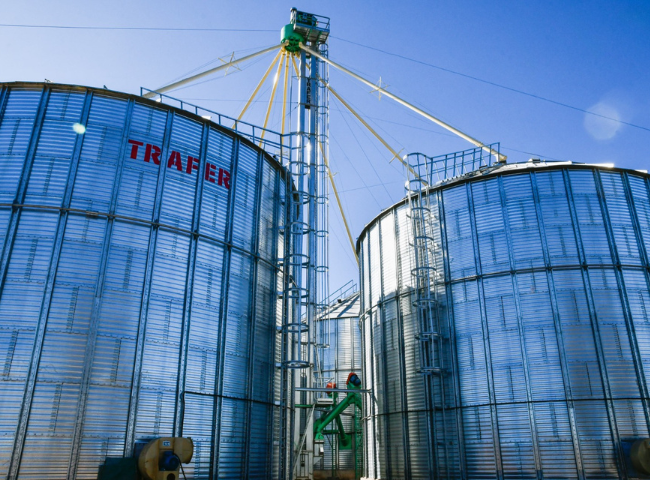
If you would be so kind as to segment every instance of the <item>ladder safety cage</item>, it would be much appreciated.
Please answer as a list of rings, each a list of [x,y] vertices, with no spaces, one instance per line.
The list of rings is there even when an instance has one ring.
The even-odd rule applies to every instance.
[[[436,293],[436,283],[438,272],[435,255],[438,247],[435,242],[433,226],[434,214],[427,180],[432,177],[431,165],[423,154],[408,155],[409,167],[405,169],[407,177],[405,185],[408,207],[407,214],[413,258],[412,278],[413,286],[412,308],[415,319],[415,334],[419,359],[418,372],[422,374],[425,397],[426,421],[426,430],[429,444],[432,450],[432,455],[428,455],[429,463],[428,470],[434,474],[434,478],[440,478],[440,468],[441,462],[438,446],[442,444],[446,452],[446,430],[442,359],[440,358],[442,341],[439,325],[440,313]],[[435,425],[438,410],[442,411],[443,425]]]
[[[481,171],[503,162],[498,143],[491,145],[434,157],[416,153],[404,156],[409,168],[405,168],[407,179],[405,186],[407,202],[411,244],[413,255],[413,267],[411,271],[413,283],[413,307],[416,318],[416,336],[418,343],[419,371],[423,376],[427,413],[427,432],[433,451],[429,468],[436,478],[442,478],[449,469],[449,453],[446,435],[448,431],[445,386],[445,339],[440,327],[443,317],[441,303],[438,299],[438,294],[443,294],[445,288],[444,269],[442,263],[441,246],[435,237],[440,230],[436,225],[438,221],[438,196],[430,189],[432,185],[475,171]]]

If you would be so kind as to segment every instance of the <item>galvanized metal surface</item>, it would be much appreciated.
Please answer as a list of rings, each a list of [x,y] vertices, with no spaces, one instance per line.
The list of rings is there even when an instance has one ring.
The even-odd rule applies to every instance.
[[[133,96],[101,90],[50,84],[1,84],[0,89],[0,217],[0,353],[4,363],[0,393],[0,477],[14,479],[47,478],[94,479],[106,456],[131,456],[135,443],[159,436],[191,436],[195,442],[194,458],[185,469],[188,478],[272,478],[272,425],[278,409],[274,396],[274,366],[278,359],[276,327],[282,323],[276,293],[279,286],[277,259],[283,248],[285,170],[249,142],[194,115]],[[146,143],[160,148],[160,157],[146,156]],[[85,134],[77,134],[72,127],[76,122],[86,126]],[[219,170],[231,173],[228,183],[219,174]],[[141,143],[136,154],[133,141]]]
[[[519,478],[523,479],[596,478],[636,478],[623,451],[628,440],[649,436],[648,371],[650,364],[650,178],[639,172],[583,165],[530,163],[497,167],[431,189],[430,202],[437,207],[432,223],[438,258],[445,270],[435,286],[444,316],[442,324],[446,412],[452,412],[452,421],[442,422],[441,409],[425,409],[423,377],[416,373],[418,351],[415,344],[412,241],[404,202],[384,212],[364,230],[357,245],[361,262],[364,380],[374,390],[377,401],[365,400],[367,416],[364,426],[367,478]],[[444,445],[426,443],[426,422],[432,420],[435,430],[446,424],[447,458],[442,452]],[[429,462],[438,458],[435,472],[428,469]]]
[[[347,379],[350,372],[356,372],[361,378],[361,333],[359,329],[359,320],[360,300],[359,293],[355,293],[345,298],[334,302],[317,323],[328,322],[328,326],[323,326],[323,330],[329,331],[330,342],[329,348],[323,349],[322,379],[336,382],[338,389],[345,389]],[[337,450],[335,437],[327,434],[324,446],[324,456],[317,465],[317,469],[331,470],[334,465],[338,469],[347,470],[355,468],[355,456],[353,450]],[[354,430],[354,407],[347,409],[345,413],[341,418],[344,428],[348,433]]]

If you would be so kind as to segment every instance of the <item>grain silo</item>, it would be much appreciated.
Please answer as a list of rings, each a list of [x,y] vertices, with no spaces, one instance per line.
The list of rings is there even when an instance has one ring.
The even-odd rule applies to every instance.
[[[322,350],[323,358],[321,372],[322,383],[327,384],[331,382],[338,388],[345,388],[349,374],[353,372],[361,376],[361,333],[359,329],[359,319],[360,297],[358,292],[345,291],[341,298],[335,298],[318,320],[318,328],[328,340],[328,347]],[[354,478],[357,471],[361,474],[362,452],[357,450],[355,442],[350,449],[340,448],[336,434],[331,434],[326,436],[323,446],[323,454],[316,466],[323,478]],[[357,410],[352,406],[347,408],[341,418],[341,423],[346,433],[355,432],[355,414],[357,415],[356,421],[359,421]]]
[[[365,383],[375,392],[376,400],[366,399],[365,450],[367,478],[517,478],[524,479],[599,478],[604,479],[639,478],[629,458],[630,444],[649,435],[648,387],[650,362],[650,177],[644,172],[566,162],[551,163],[531,161],[520,164],[495,164],[437,183],[409,204],[406,199],[381,213],[364,229],[357,244],[361,267],[362,304],[361,317]],[[423,333],[415,311],[423,306],[413,285],[419,270],[414,255],[415,236],[426,239],[431,283],[431,330]],[[428,232],[414,231],[413,220],[419,214],[427,215]],[[423,350],[433,357],[423,359]]]
[[[130,457],[139,443],[155,437],[184,436],[194,439],[194,458],[184,469],[189,478],[272,478],[272,429],[275,406],[273,375],[276,359],[278,260],[282,255],[287,181],[283,166],[247,139],[196,114],[136,96],[100,89],[54,84],[0,83],[0,352],[3,368],[0,396],[0,476],[10,478],[94,479],[106,457]]]

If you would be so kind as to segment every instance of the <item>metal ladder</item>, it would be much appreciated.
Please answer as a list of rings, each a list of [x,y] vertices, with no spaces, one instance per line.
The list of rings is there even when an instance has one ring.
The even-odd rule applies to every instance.
[[[426,407],[429,417],[427,421],[427,431],[433,450],[434,465],[430,465],[430,471],[434,473],[435,478],[441,478],[441,470],[447,471],[448,461],[447,441],[445,437],[446,427],[444,376],[442,357],[443,338],[440,331],[440,304],[437,299],[436,280],[443,277],[436,264],[436,250],[441,247],[435,243],[433,221],[437,218],[428,192],[431,179],[431,166],[426,156],[418,154],[414,154],[408,157],[411,169],[407,169],[406,193],[411,232],[411,246],[413,250],[413,266],[412,270],[414,299],[412,303],[416,317],[416,324],[419,355],[419,371],[423,376],[425,389]],[[441,417],[442,423],[436,420],[436,416]],[[440,447],[445,451],[441,456]]]
[[[427,185],[424,179],[428,178],[426,157],[423,164],[417,164],[413,171],[407,170],[406,194],[409,208],[408,213],[410,220],[414,267],[411,272],[413,277],[415,298],[413,304],[417,314],[418,339],[420,343],[420,373],[439,375],[442,371],[437,361],[436,348],[440,335],[438,330],[437,307],[435,288],[435,281],[438,274],[435,262],[435,253],[436,247],[433,231],[432,221],[434,216],[429,195],[427,195]]]

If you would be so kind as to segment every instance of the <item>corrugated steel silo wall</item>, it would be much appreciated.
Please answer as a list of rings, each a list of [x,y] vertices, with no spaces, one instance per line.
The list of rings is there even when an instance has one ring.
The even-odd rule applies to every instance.
[[[275,342],[278,240],[286,185],[280,167],[248,142],[193,115],[133,96],[79,87],[9,84],[0,86],[0,276],[0,355],[3,363],[0,393],[0,477],[94,479],[106,456],[131,456],[136,442],[159,436],[190,436],[195,440],[194,458],[185,470],[189,478],[271,478],[271,463]],[[87,126],[83,136],[72,131],[74,122]]]
[[[326,312],[319,322],[329,322],[329,348],[323,350],[323,357],[322,372],[323,378],[332,378],[337,384],[337,388],[346,388],[346,382],[350,372],[356,372],[361,378],[361,334],[359,330],[359,313],[360,301],[359,294],[355,293],[342,301],[340,305],[336,305]],[[355,469],[355,463],[354,450],[338,450],[338,469]],[[331,469],[333,452],[330,442],[332,439],[329,435],[324,444],[324,457],[318,466],[326,470]],[[349,407],[341,418],[346,432],[354,431],[354,423],[353,419],[354,407]],[[341,394],[340,399],[345,397]]]
[[[407,206],[399,204],[370,224],[361,240],[364,376],[375,392],[377,403],[367,402],[369,416],[365,426],[367,476],[371,478],[426,478],[436,468],[443,478],[633,478],[621,442],[648,436],[649,412],[647,384],[650,366],[650,309],[649,276],[650,221],[649,178],[639,172],[570,166],[512,170],[469,182],[457,182],[432,192],[438,267],[445,273],[439,284],[447,375],[444,422],[438,408],[433,430],[440,441],[442,428],[446,425],[446,452],[438,442],[436,454],[426,440],[427,415],[417,400],[423,396],[423,377],[418,375],[411,305],[411,248],[409,244]]]

